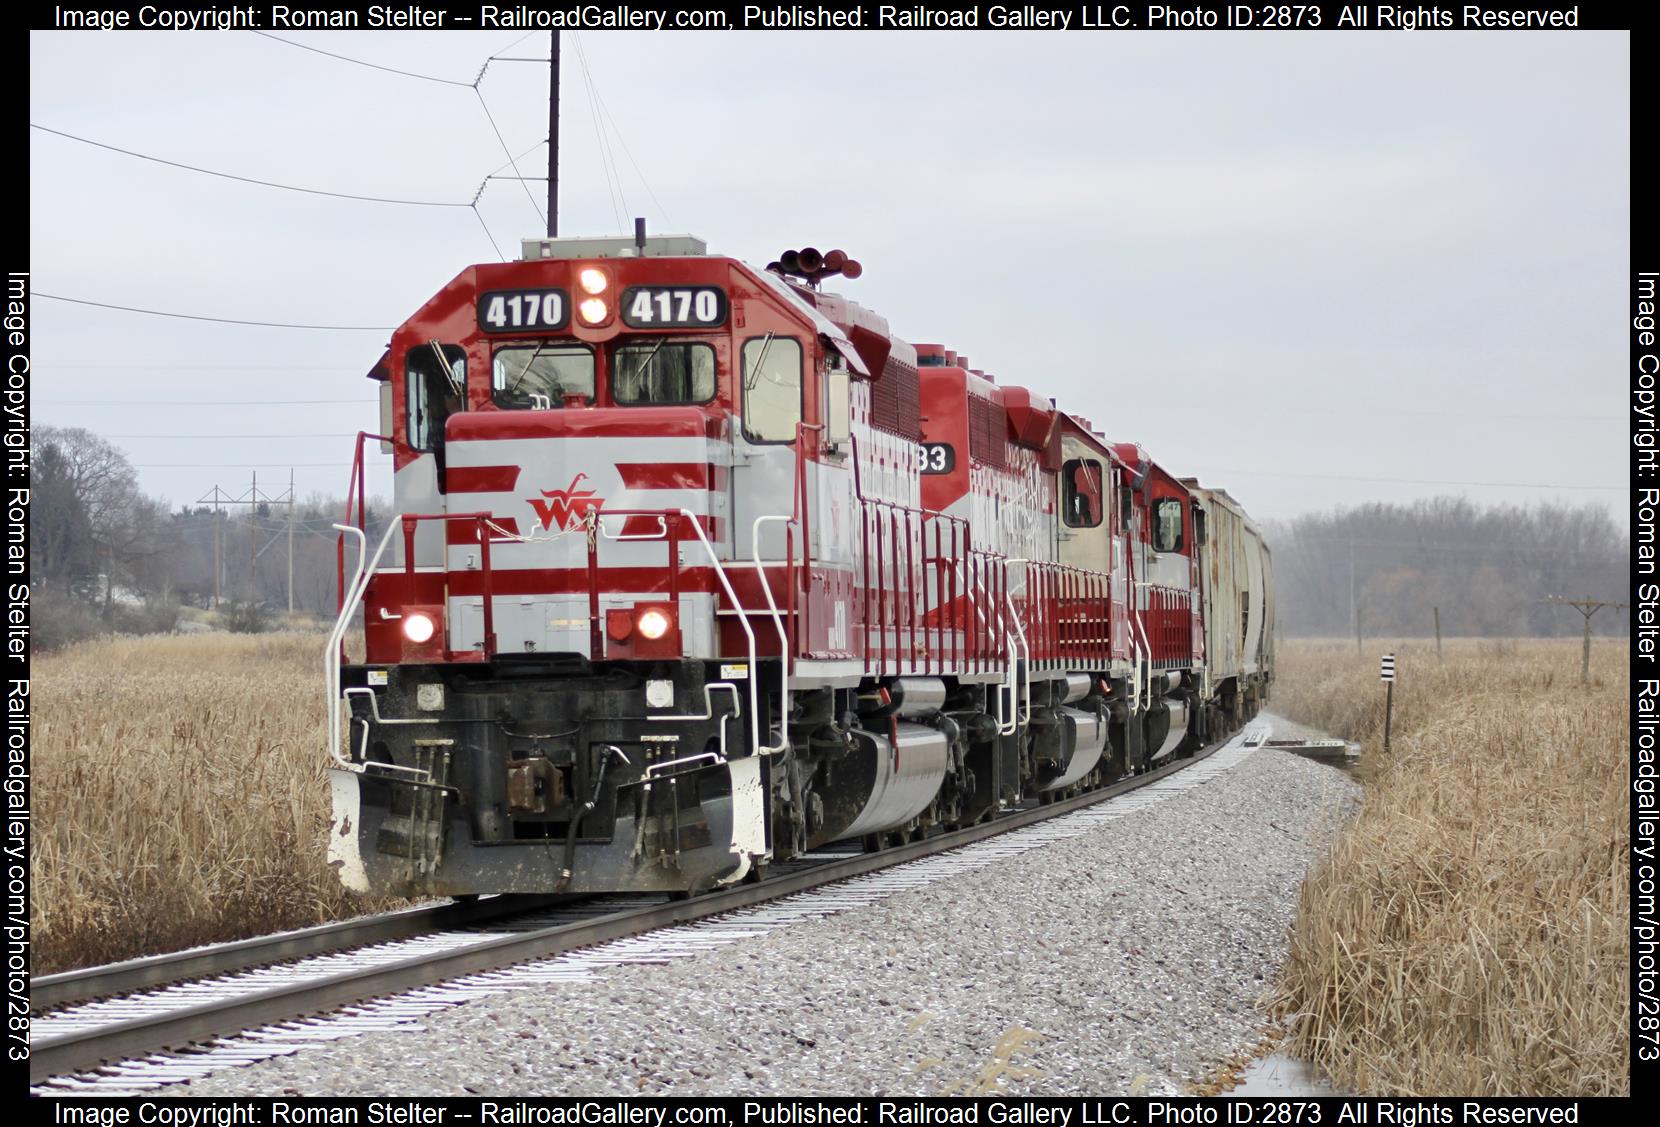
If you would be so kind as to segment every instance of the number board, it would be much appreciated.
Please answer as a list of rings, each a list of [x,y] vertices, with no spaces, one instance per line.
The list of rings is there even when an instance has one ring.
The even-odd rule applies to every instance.
[[[1384,682],[1392,682],[1395,678],[1395,659],[1393,653],[1382,657],[1380,663],[1380,679]]]
[[[621,320],[630,328],[669,328],[718,326],[727,319],[727,300],[723,289],[710,286],[636,286],[624,289],[621,305]]]
[[[567,291],[560,289],[489,291],[477,300],[478,325],[485,332],[520,332],[528,330],[557,330],[565,327],[569,320],[569,301]]]
[[[921,474],[942,474],[952,472],[955,468],[955,458],[954,447],[948,443],[919,443],[917,447]]]

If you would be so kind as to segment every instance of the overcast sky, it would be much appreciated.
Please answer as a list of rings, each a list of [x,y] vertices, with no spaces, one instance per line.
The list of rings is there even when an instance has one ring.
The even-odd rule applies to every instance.
[[[843,247],[866,267],[845,292],[886,315],[899,336],[955,347],[998,378],[1052,395],[1116,439],[1141,441],[1168,469],[1226,486],[1261,518],[1454,492],[1485,502],[1626,503],[1625,328],[1629,258],[1629,37],[1623,33],[841,33],[593,33],[565,38],[561,233],[618,234],[635,214],[760,266],[790,246]],[[426,81],[368,68],[249,33],[45,33],[31,36],[31,123],[180,163],[325,191],[464,204],[508,160],[470,84],[491,54],[546,58],[547,33],[285,33],[292,42],[461,84]],[[499,258],[474,212],[303,195],[181,171],[30,130],[31,258],[36,292],[181,313],[319,325],[394,326],[467,264]],[[378,422],[367,372],[388,333],[245,327],[160,318],[39,299],[35,306],[35,422],[94,429],[127,450],[147,491],[190,503],[217,484],[240,492],[257,464],[263,489],[295,472],[300,493],[344,490],[352,433]],[[547,67],[497,60],[477,87],[525,175],[546,173]],[[477,211],[507,256],[542,224],[520,183],[491,180]],[[609,180],[597,141],[590,75],[620,178]]]

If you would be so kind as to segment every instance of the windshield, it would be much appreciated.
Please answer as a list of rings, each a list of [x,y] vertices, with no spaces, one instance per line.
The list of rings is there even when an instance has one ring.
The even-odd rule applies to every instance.
[[[585,346],[543,345],[506,347],[496,350],[493,361],[492,390],[494,402],[499,406],[512,409],[550,409],[564,406],[565,397],[575,395],[589,403],[593,402],[595,382],[595,357]]]
[[[659,341],[651,344],[629,344],[618,346],[612,355],[611,395],[617,404],[703,403],[713,399],[716,392],[716,369],[714,349],[707,344]]]

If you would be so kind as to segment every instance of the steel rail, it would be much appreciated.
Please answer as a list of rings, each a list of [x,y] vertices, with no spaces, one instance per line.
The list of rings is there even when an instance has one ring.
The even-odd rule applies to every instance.
[[[315,955],[332,953],[446,929],[461,929],[492,922],[555,905],[587,899],[584,895],[550,896],[497,896],[466,903],[455,902],[393,911],[361,919],[330,923],[304,929],[30,978],[30,1008],[38,1015],[72,1005],[187,980],[277,964]]]
[[[96,1068],[100,1065],[325,1012],[375,997],[390,995],[515,964],[545,959],[573,950],[736,910],[951,850],[1095,805],[1163,779],[1210,756],[1230,741],[1224,738],[1188,758],[1071,798],[1030,806],[978,824],[895,847],[826,862],[698,896],[498,938],[442,954],[417,956],[366,970],[350,971],[234,999],[217,1001],[33,1042],[29,1058],[30,1083]]]

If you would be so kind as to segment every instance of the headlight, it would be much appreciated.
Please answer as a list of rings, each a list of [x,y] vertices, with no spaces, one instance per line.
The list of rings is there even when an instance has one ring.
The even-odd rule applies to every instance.
[[[642,636],[649,640],[659,640],[669,631],[670,621],[667,615],[658,609],[649,609],[640,615],[638,621],[638,627]]]
[[[589,267],[581,270],[578,275],[579,285],[584,292],[591,295],[599,295],[607,289],[609,281],[603,270],[593,267]]]
[[[597,325],[604,321],[608,315],[608,308],[605,301],[596,297],[591,297],[581,302],[579,306],[579,312],[582,319],[586,324]]]
[[[413,613],[408,615],[403,619],[402,629],[406,638],[415,644],[423,644],[427,642],[435,635],[435,624],[431,618],[424,614]]]

